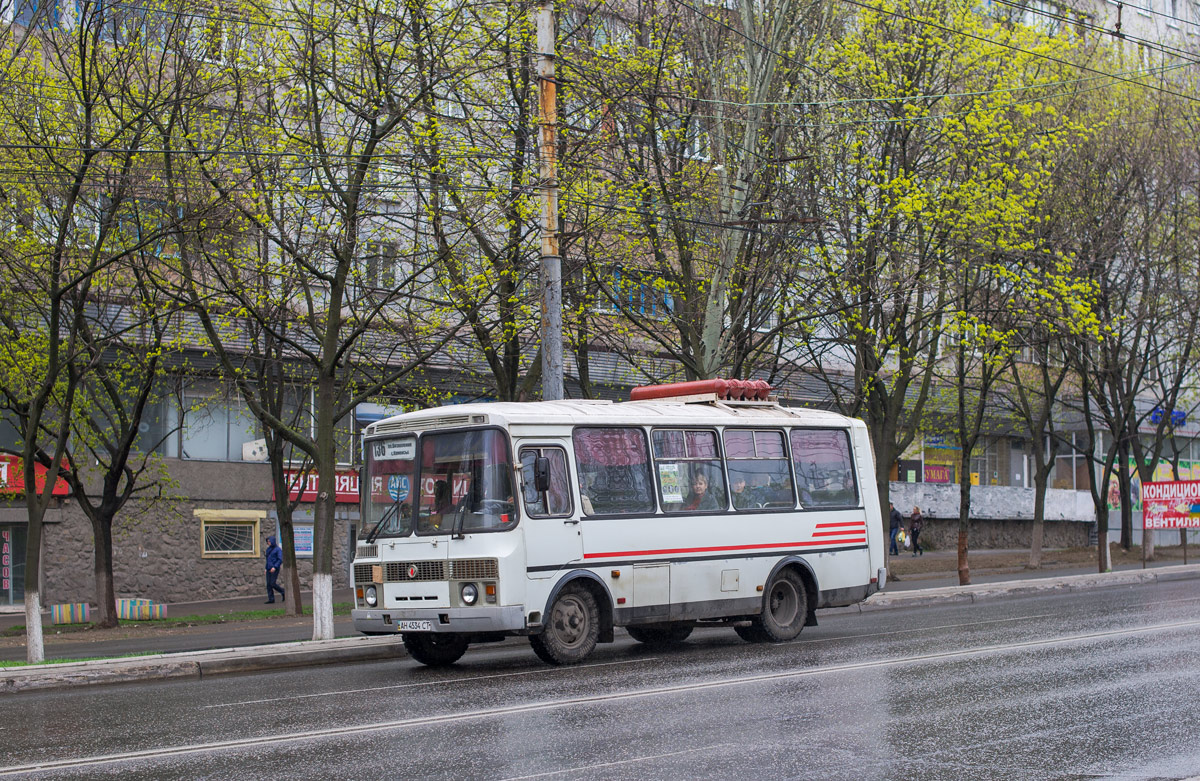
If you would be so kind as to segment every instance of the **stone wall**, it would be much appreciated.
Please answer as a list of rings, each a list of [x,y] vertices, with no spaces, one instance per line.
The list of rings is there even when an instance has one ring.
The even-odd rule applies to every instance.
[[[1032,523],[1026,520],[1006,520],[972,519],[968,531],[968,545],[971,550],[1000,549],[1026,549],[1030,547]],[[1085,522],[1058,521],[1044,523],[1043,548],[1085,547],[1089,545],[1093,524]],[[925,550],[956,549],[958,536],[958,519],[926,518],[919,540]]]
[[[240,510],[266,514],[274,510],[268,467],[258,464],[176,461],[168,463],[178,486],[172,491],[179,499],[159,501],[149,508],[133,507],[119,517],[113,529],[114,587],[118,597],[140,597],[165,602],[191,601],[262,594],[265,598],[264,554],[267,536],[276,535],[276,522],[266,517],[259,522],[259,555],[233,558],[204,558],[200,523],[195,510]],[[72,500],[65,500],[45,526],[43,580],[44,602],[95,601],[92,533],[90,523]],[[351,518],[342,517],[335,528],[334,588],[347,587]],[[311,589],[311,560],[298,561],[302,586]],[[311,504],[297,509],[311,513]]]
[[[1031,545],[1034,489],[996,486],[973,486],[971,493],[971,520],[968,532],[968,544],[971,549],[1026,549]],[[957,547],[958,530],[959,488],[957,484],[911,483],[893,482],[889,484],[889,498],[907,519],[915,505],[920,507],[925,520],[921,538],[922,546],[928,549],[951,549]],[[1089,492],[1052,489],[1047,491],[1043,544],[1046,548],[1079,547],[1090,545],[1094,523],[1094,509]]]

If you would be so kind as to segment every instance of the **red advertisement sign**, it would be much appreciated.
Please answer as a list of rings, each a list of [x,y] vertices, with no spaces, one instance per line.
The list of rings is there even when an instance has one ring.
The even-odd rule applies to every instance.
[[[1144,529],[1163,529],[1200,528],[1200,481],[1162,481],[1142,483],[1142,493]]]
[[[304,473],[300,470],[285,470],[285,475],[290,487],[289,498],[294,501],[298,499],[304,502],[316,502],[318,491],[318,475],[314,472]],[[335,477],[335,502],[340,503],[359,503],[359,473],[355,470],[338,470]]]
[[[14,495],[23,494],[25,489],[23,460],[15,456],[0,453],[0,495]],[[66,482],[60,478],[56,483],[51,494],[55,496],[70,496],[70,489]],[[43,488],[47,469],[39,464],[35,464],[35,476],[37,487],[39,491]]]
[[[924,482],[931,483],[947,483],[951,482],[950,469],[949,465],[931,464],[924,465]]]

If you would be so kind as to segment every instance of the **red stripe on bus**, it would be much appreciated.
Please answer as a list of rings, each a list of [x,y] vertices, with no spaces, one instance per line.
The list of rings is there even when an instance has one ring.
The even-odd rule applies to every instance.
[[[626,551],[599,553],[585,553],[583,558],[587,559],[638,556],[727,551],[732,551],[819,546],[834,544],[861,544],[866,542],[865,536],[833,540],[816,540],[804,542],[795,542],[768,544],[732,546],[721,546],[631,551]]]
[[[817,529],[826,528],[853,527],[863,528],[866,524],[865,521],[857,521],[853,522],[840,522],[815,524]]]

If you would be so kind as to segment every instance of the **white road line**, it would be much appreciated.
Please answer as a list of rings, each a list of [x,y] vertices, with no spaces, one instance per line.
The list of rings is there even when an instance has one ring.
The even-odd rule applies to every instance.
[[[224,708],[330,696],[377,692],[389,690],[431,686],[443,684],[451,684],[534,675],[544,675],[571,670],[576,670],[642,663],[656,660],[661,657],[642,657],[637,659],[580,665],[571,668],[547,667],[523,671],[476,676],[448,678],[438,680],[347,690],[340,690],[272,698],[205,705],[200,709]]]
[[[544,778],[561,774],[621,766],[647,761],[693,753],[737,745],[730,743],[721,743],[707,746],[654,755],[648,755],[624,760],[566,768],[537,774],[506,778],[501,781],[527,781],[531,779]]]
[[[1034,619],[1056,617],[1056,614],[1042,614],[1038,615],[1026,616],[1003,619],[997,619],[922,627],[911,629],[859,634],[850,634],[840,635],[824,638],[804,638],[803,643],[808,644],[841,640],[854,640],[948,629],[952,629],[976,626],[1023,621]]]
[[[0,776],[144,760],[158,759],[236,749],[248,749],[269,746],[273,748],[300,741],[349,735],[359,737],[369,733],[476,720],[581,706],[592,706],[613,702],[710,690],[734,686],[755,684],[945,660],[999,654],[1033,648],[1042,648],[1149,633],[1200,628],[1200,620],[1127,628],[975,648],[782,672],[753,675],[524,704],[503,707],[280,734],[110,754],[52,760],[30,764],[0,767]]]

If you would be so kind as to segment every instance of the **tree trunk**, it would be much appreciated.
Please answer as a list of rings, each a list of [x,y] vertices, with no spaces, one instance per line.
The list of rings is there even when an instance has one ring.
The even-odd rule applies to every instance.
[[[1098,552],[1098,573],[1104,573],[1111,571],[1111,560],[1109,555],[1108,538],[1108,525],[1109,515],[1106,501],[1102,507],[1099,503],[1096,508],[1097,522]]]
[[[27,662],[31,664],[40,663],[45,659],[41,612],[40,577],[41,563],[42,517],[36,504],[31,501],[28,510],[28,525],[26,537],[26,560],[24,597],[25,603]],[[32,486],[32,469],[26,469],[28,503],[30,492],[28,486]],[[45,490],[50,490],[49,484]]]
[[[318,492],[315,503],[313,577],[313,640],[333,639],[334,632],[332,611],[333,599],[333,582],[332,573],[336,500],[335,484],[336,478],[336,456],[333,413],[335,406],[334,378],[326,373],[318,378],[316,421]]]
[[[1026,568],[1035,569],[1040,568],[1044,531],[1044,518],[1046,485],[1047,481],[1045,476],[1039,475],[1035,477],[1035,491],[1034,518],[1031,533],[1031,543],[1029,561]]]
[[[94,572],[97,613],[95,625],[100,628],[115,628],[118,624],[115,600],[112,555],[112,517],[105,518],[98,514],[92,519],[94,546]]]
[[[296,559],[294,537],[294,526],[290,512],[280,509],[282,505],[286,505],[290,501],[286,492],[282,501],[276,503],[279,520],[279,541],[283,554],[283,572],[288,573],[286,578],[281,574],[280,580],[286,583],[285,606],[285,614],[293,616],[300,616],[304,613],[300,594],[300,581]]]
[[[963,467],[960,474],[960,501],[958,539],[958,563],[959,585],[970,585],[970,573],[968,559],[968,536],[971,488],[969,475],[966,470],[968,459],[963,457]]]

